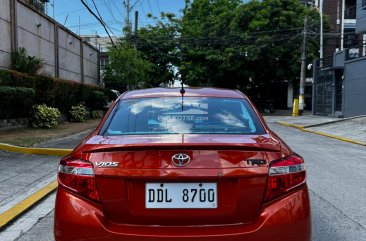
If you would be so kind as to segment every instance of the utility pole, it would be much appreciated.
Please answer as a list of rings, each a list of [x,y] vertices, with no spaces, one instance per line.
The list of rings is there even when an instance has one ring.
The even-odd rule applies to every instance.
[[[304,109],[304,98],[305,86],[306,72],[306,68],[307,48],[307,39],[308,21],[307,17],[305,14],[304,23],[303,41],[302,48],[301,67],[300,81],[299,96],[299,115],[301,115]]]
[[[341,43],[340,50],[343,50],[344,48],[344,28],[345,12],[345,0],[342,0],[342,4],[341,9],[342,13],[341,14]]]
[[[130,0],[125,0],[124,3],[126,11],[125,18],[125,29],[130,32],[131,31],[130,24],[130,15],[131,9],[130,4]]]
[[[53,14],[52,12],[53,16],[53,19],[55,19],[55,1],[53,0],[52,4]]]
[[[126,12],[125,15],[125,31],[128,31],[132,36],[132,27],[130,19],[130,14],[132,10],[136,5],[139,1],[140,0],[135,0],[133,4],[131,6],[130,0],[125,0],[123,3],[125,7]]]
[[[324,34],[323,25],[324,24],[323,17],[323,0],[320,0],[319,4],[320,20],[320,67],[323,67],[323,60],[324,56],[323,43],[324,42],[323,39]]]
[[[135,18],[134,33],[134,48],[137,49],[137,45],[138,29],[138,11],[135,11]]]

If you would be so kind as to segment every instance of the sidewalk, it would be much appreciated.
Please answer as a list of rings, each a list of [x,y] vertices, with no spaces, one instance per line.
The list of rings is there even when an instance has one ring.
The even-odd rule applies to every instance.
[[[326,136],[337,139],[347,141],[347,140],[366,145],[366,116],[363,116],[351,118],[343,118],[345,119],[308,115],[304,115],[296,117],[288,116],[264,116],[265,120],[272,123],[277,123],[297,128],[320,135],[324,134]]]
[[[0,150],[0,228],[11,214],[14,217],[20,215],[23,211],[14,211],[16,205],[20,206],[24,206],[23,202],[41,191],[48,188],[48,192],[54,190],[55,185],[51,185],[56,179],[58,163],[61,157],[57,156],[43,155],[33,155],[10,152]],[[37,145],[37,147],[68,148],[74,149],[81,141],[86,136],[91,132],[88,131],[55,140],[53,140]],[[32,201],[28,201],[26,205],[33,204]]]

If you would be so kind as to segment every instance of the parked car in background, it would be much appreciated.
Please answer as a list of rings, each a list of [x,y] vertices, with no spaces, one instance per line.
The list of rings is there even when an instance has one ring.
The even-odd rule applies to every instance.
[[[56,198],[54,232],[56,241],[91,240],[121,240],[150,241],[155,240],[244,241],[311,241],[310,205],[304,160],[290,149],[277,135],[270,130],[249,99],[239,91],[209,88],[155,88],[126,92],[115,101],[96,130],[85,139],[72,153],[61,160],[58,170],[59,185]]]
[[[120,92],[117,90],[113,90],[113,89],[109,91],[108,100],[108,101],[104,108],[106,109],[110,109],[109,108],[116,99],[118,99],[119,95],[120,97]]]

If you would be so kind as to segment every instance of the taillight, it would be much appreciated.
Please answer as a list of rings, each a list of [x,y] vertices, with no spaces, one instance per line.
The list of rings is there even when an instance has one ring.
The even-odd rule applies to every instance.
[[[90,162],[78,159],[75,159],[70,156],[67,156],[61,160],[58,170],[58,179],[60,184],[71,191],[76,193],[86,198],[96,201],[100,200],[96,186],[96,182],[94,176],[93,166]]]
[[[289,192],[305,183],[306,175],[306,167],[303,158],[297,155],[293,155],[274,161],[270,164],[269,173],[265,197],[265,202],[272,200],[281,196]]]

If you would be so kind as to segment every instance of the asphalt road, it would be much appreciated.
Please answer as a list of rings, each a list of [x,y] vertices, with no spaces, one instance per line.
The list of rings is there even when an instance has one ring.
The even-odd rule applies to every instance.
[[[290,147],[306,159],[308,171],[308,182],[311,196],[313,227],[313,241],[366,241],[366,148],[361,146],[347,143],[301,131],[287,127],[283,127],[273,123],[269,123],[270,127],[283,138]],[[21,232],[21,236],[15,239],[18,241],[43,240],[53,240],[53,211],[50,207],[54,201],[54,195],[52,195],[35,208],[29,212],[28,216],[32,216],[32,212],[38,212],[47,210],[48,214],[43,217],[39,218],[37,223],[27,231]],[[24,217],[16,222],[20,224],[28,217]],[[0,235],[0,239],[5,241],[4,237]]]

